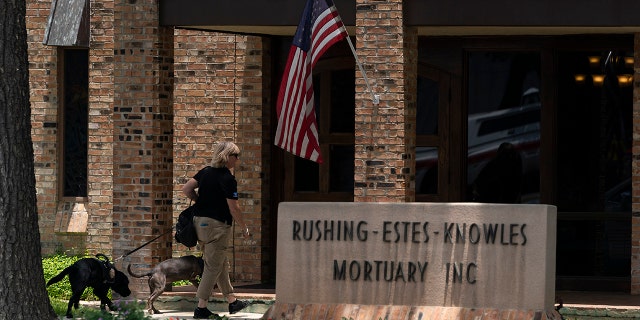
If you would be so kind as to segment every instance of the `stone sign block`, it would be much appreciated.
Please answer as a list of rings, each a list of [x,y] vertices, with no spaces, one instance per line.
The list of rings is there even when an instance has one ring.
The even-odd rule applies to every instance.
[[[552,310],[554,305],[555,283],[556,207],[547,205],[519,205],[464,203],[307,203],[286,202],[280,204],[278,215],[277,264],[276,295],[278,303],[301,304],[343,304],[431,306],[474,308]]]

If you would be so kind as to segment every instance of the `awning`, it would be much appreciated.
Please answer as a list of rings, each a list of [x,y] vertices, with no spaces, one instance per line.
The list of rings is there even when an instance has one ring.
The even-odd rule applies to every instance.
[[[620,0],[605,2],[601,0],[522,0],[516,1],[494,0],[459,0],[453,1],[431,0],[403,0],[402,5],[405,25],[417,28],[418,35],[446,36],[465,35],[548,35],[613,33],[640,33],[640,0]],[[160,25],[180,28],[262,35],[293,36],[300,19],[305,2],[304,0],[158,0],[160,11]],[[356,12],[370,12],[371,18],[388,11],[387,4],[383,1],[372,1],[366,4],[357,4],[355,0],[334,0],[337,9],[351,36],[355,35]]]
[[[70,46],[89,47],[89,1],[85,0],[52,0],[52,5],[45,32],[43,44],[55,46]]]

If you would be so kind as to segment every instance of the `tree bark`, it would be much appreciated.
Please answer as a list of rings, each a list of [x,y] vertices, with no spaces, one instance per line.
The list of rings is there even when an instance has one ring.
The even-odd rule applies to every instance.
[[[27,38],[25,18],[26,12],[26,0],[1,0],[0,5],[0,319],[57,319],[48,298],[43,275],[36,200],[33,149],[31,135]]]

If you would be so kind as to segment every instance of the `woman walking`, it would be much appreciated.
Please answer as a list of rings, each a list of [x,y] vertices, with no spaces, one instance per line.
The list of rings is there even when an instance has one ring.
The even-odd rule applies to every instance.
[[[238,201],[237,182],[231,171],[234,167],[239,158],[239,148],[233,142],[221,142],[214,147],[211,165],[202,169],[182,187],[182,191],[187,197],[195,202],[196,211],[194,221],[196,232],[203,251],[204,268],[200,284],[197,291],[198,305],[194,312],[194,319],[205,319],[214,314],[206,306],[216,283],[229,304],[229,313],[234,314],[249,305],[246,301],[236,299],[230,280],[228,272],[228,263],[226,251],[232,223],[235,222],[242,227],[244,237],[247,238],[251,235],[247,226],[243,219],[241,210]]]

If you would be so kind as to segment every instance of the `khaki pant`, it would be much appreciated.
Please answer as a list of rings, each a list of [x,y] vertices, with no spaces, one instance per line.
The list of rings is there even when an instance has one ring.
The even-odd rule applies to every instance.
[[[213,287],[217,284],[225,298],[234,293],[233,288],[230,282],[228,271],[229,266],[227,257],[228,237],[232,226],[211,218],[195,216],[194,221],[195,229],[203,251],[204,268],[201,280],[196,295],[197,297],[208,301],[212,293]]]

